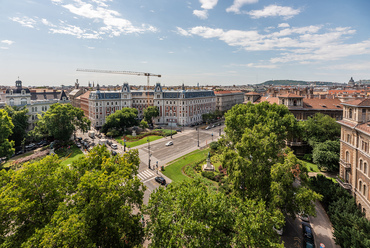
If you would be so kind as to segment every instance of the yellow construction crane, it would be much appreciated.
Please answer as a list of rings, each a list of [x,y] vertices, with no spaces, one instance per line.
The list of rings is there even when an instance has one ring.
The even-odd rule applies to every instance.
[[[147,78],[147,95],[148,107],[149,105],[149,77],[152,76],[157,77],[161,77],[161,75],[149,73],[142,72],[124,71],[103,70],[95,69],[78,69],[75,71],[88,72],[104,73],[119,74],[135,75],[140,76],[146,76]]]

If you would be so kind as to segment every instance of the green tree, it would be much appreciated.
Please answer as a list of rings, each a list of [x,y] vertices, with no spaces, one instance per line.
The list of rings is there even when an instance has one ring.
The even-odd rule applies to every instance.
[[[105,146],[97,146],[86,156],[74,162],[70,165],[61,165],[60,161],[56,155],[47,157],[40,161],[30,164],[24,164],[22,170],[0,171],[1,194],[0,205],[0,231],[1,235],[0,246],[5,247],[131,247],[141,244],[144,233],[140,220],[140,214],[133,214],[133,208],[141,208],[145,187],[136,176],[139,164],[138,153],[135,149],[122,156],[119,155],[112,157]]]
[[[75,130],[79,129],[84,132],[87,132],[90,127],[91,123],[89,119],[84,116],[84,113],[81,109],[74,107],[70,104],[64,104],[56,103],[51,105],[49,109],[45,112],[43,116],[39,115],[39,120],[35,129],[35,133],[42,135],[54,137],[56,139],[65,141],[70,139],[71,136]]]
[[[148,108],[144,109],[144,115],[143,113],[145,121],[149,124],[153,124],[153,118],[158,117],[159,115],[159,110],[157,106],[149,106]]]
[[[301,130],[302,139],[307,142],[313,147],[315,143],[319,143],[324,142],[328,140],[338,140],[340,136],[341,129],[340,124],[337,123],[335,119],[327,115],[321,113],[317,113],[314,117],[310,117],[305,121],[299,122]]]
[[[337,171],[339,168],[339,163],[340,145],[340,141],[338,140],[327,140],[327,141],[320,143],[316,143],[313,150],[312,154],[314,163],[317,164],[320,169],[324,167],[331,171]]]
[[[156,192],[152,194],[145,212],[149,215],[150,219],[147,228],[148,235],[152,242],[152,247],[283,247],[272,227],[274,223],[283,221],[283,216],[268,212],[265,207],[264,203],[246,199],[245,202],[232,196],[228,197],[225,194],[210,190],[198,180],[193,180],[170,185],[167,189],[159,188]]]
[[[2,109],[0,109],[0,157],[8,157],[8,158],[13,154],[14,154],[15,149],[13,148],[14,146],[14,141],[9,141],[9,137],[12,133],[14,126],[11,119],[6,111]]]
[[[230,143],[228,144],[232,146],[236,145],[242,138],[246,128],[250,130],[256,125],[261,124],[268,127],[270,131],[274,133],[277,137],[280,147],[284,147],[286,139],[294,136],[298,129],[298,125],[294,115],[289,112],[288,108],[284,105],[270,104],[266,102],[255,104],[249,102],[246,104],[240,104],[235,106],[225,114],[225,124],[226,126],[224,130]]]
[[[143,119],[140,123],[140,127],[144,129],[149,127],[148,123]]]
[[[307,169],[299,163],[293,152],[286,148],[285,142],[293,133],[298,128],[296,120],[286,107],[274,104],[272,105],[265,102],[256,105],[250,104],[235,106],[225,114],[226,121],[225,136],[219,143],[223,152],[222,166],[227,168],[228,175],[232,185],[234,194],[242,199],[248,198],[265,201],[268,208],[277,209],[282,212],[291,214],[294,217],[296,212],[304,211],[311,215],[315,215],[314,202],[316,199],[320,199],[320,195],[315,193],[306,186],[307,176]],[[301,181],[300,186],[294,187],[293,183],[296,179]],[[309,196],[306,200],[303,196]]]
[[[118,110],[114,113],[106,117],[105,123],[103,126],[101,132],[106,133],[111,129],[115,129],[121,132],[125,130],[126,128],[138,125],[138,121],[137,118],[138,114],[138,110],[134,108],[123,108],[120,110]]]
[[[22,140],[27,137],[27,134],[26,129],[27,131],[29,125],[28,120],[28,115],[27,117],[28,110],[25,106],[23,107],[19,107],[6,105],[5,109],[10,117],[12,118],[12,121],[14,125],[13,132],[9,139],[14,141],[16,146],[22,145],[21,144]]]

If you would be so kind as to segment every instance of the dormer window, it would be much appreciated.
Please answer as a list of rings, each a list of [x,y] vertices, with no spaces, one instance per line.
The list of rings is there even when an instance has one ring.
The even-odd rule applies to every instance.
[[[21,93],[23,95],[25,95],[25,90],[22,90]]]

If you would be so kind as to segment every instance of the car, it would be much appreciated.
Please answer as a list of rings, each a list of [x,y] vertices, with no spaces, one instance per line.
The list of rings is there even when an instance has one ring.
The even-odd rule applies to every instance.
[[[302,222],[302,227],[303,237],[308,239],[312,241],[313,244],[314,242],[314,237],[313,230],[310,224],[305,222]]]
[[[212,127],[208,126],[204,129],[208,130],[211,129],[211,128]]]
[[[301,220],[305,222],[309,222],[309,216],[303,212],[301,213],[299,213],[298,216]]]
[[[20,150],[15,153],[16,156],[22,154],[23,154],[23,150]]]
[[[80,143],[76,143],[76,146],[79,148],[81,148],[81,144]]]
[[[111,151],[112,156],[116,156],[117,154],[117,152],[115,151]]]
[[[166,143],[166,146],[170,146],[174,144],[172,143],[174,142],[170,141]]]
[[[162,185],[166,185],[166,181],[163,177],[159,177],[159,176],[155,178],[155,182],[156,181]]]
[[[217,126],[213,125],[212,124],[212,128],[215,128]]]
[[[117,144],[111,144],[111,148],[113,149],[117,149],[117,147],[118,149]]]
[[[191,123],[190,127],[194,127],[196,125],[192,124]]]
[[[307,248],[314,248],[316,247],[314,242],[312,241],[314,240],[308,239],[306,236],[303,240],[302,247]]]
[[[177,129],[176,132],[182,132],[182,130],[181,129]]]
[[[219,126],[221,126],[221,123],[216,124]]]
[[[81,143],[82,138],[83,137],[77,137],[77,138]]]

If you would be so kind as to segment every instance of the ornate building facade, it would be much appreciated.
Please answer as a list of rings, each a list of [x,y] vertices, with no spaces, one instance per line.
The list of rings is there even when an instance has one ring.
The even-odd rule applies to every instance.
[[[369,193],[370,179],[370,172],[369,168],[370,162],[370,152],[369,148],[370,142],[370,99],[363,99],[342,103],[344,107],[343,112],[343,120],[337,121],[341,125],[340,168],[339,176],[342,179],[338,180],[340,185],[351,192],[354,196],[359,209],[365,214],[366,218],[370,219],[370,197]]]

